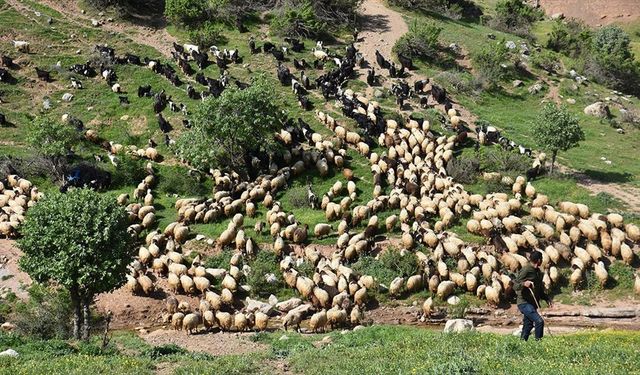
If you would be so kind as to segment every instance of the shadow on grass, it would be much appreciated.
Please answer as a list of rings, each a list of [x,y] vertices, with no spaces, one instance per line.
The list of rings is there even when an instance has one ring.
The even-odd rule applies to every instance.
[[[625,173],[608,171],[590,170],[584,170],[583,174],[595,180],[603,182],[620,183],[626,183],[632,181],[633,175],[629,173]]]

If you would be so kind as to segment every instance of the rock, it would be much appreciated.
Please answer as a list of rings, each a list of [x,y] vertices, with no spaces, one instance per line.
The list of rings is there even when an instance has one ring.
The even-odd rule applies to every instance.
[[[290,338],[286,335],[282,335],[279,339],[279,341],[285,341],[289,339]]]
[[[505,45],[507,48],[512,50],[516,48],[517,47],[515,43],[516,42],[511,41],[507,41],[505,44]]]
[[[355,326],[353,329],[354,332],[357,331],[361,330],[365,328],[363,325],[357,325],[359,326]]]
[[[273,305],[257,300],[248,297],[245,299],[246,305],[246,310],[249,312],[254,312],[259,311],[263,313],[268,315],[273,309]]]
[[[275,305],[276,309],[282,312],[288,312],[301,305],[303,301],[299,298],[292,298],[285,301],[280,302]]]
[[[584,108],[584,113],[587,115],[603,118],[609,117],[610,115],[609,107],[605,104],[602,102],[596,102]]]
[[[566,101],[569,104],[576,104],[576,100],[572,98],[567,98]]]
[[[277,283],[277,278],[274,273],[269,273],[264,275],[265,279],[265,281],[269,284],[273,284]]]
[[[46,111],[47,110],[51,109],[51,102],[49,98],[47,98],[43,100],[43,107]]]
[[[65,93],[64,95],[63,93],[62,99],[63,101],[70,102],[73,98],[74,97],[73,94],[69,93]]]
[[[555,13],[551,15],[551,19],[554,20],[559,20],[564,19],[564,14],[561,12],[557,13]]]
[[[460,302],[460,298],[454,295],[455,296],[452,296],[447,299],[447,303],[451,305],[458,305]]]
[[[272,294],[273,295],[270,295],[268,299],[268,303],[273,306],[275,306],[278,302],[278,300],[276,296]]]
[[[104,15],[104,11],[103,13],[102,11],[98,13],[98,16],[103,17]]]
[[[99,23],[101,22],[95,19],[91,19],[91,25],[95,27],[99,27],[101,23]]]
[[[4,322],[0,327],[2,330],[6,331],[10,331],[14,329],[15,329],[15,325],[9,322]]]
[[[214,239],[209,239],[208,238],[207,243],[209,246],[213,246],[215,242]]]
[[[536,94],[540,92],[544,89],[544,87],[541,82],[540,84],[539,82],[534,84],[528,88],[528,92],[531,94]]]
[[[461,48],[456,43],[452,43],[448,46],[451,51],[457,54],[461,52]]]
[[[446,322],[444,330],[444,333],[452,333],[471,332],[475,330],[474,326],[472,321],[467,319],[451,319]]]
[[[512,335],[518,337],[520,337],[522,332],[522,328],[523,328],[521,324],[517,329],[512,332]]]
[[[487,33],[487,38],[493,40],[497,39],[496,38],[496,36],[494,34],[490,33],[488,35]]]
[[[376,89],[374,92],[374,97],[379,98],[385,97],[384,96],[384,92],[382,90]]]
[[[18,357],[20,355],[16,351],[10,348],[2,352],[0,352],[0,356],[14,357]]]
[[[332,339],[331,336],[325,336],[321,341],[322,343],[327,344],[332,343]]]
[[[618,134],[625,134],[625,132],[623,128],[617,128],[616,130]]]
[[[205,239],[207,237],[201,234],[198,234],[195,238],[196,241],[201,241]]]
[[[524,82],[520,80],[514,80],[512,83],[513,87],[520,87],[524,85]]]
[[[81,49],[79,49],[75,51],[76,52],[74,53],[78,55],[81,54]]]

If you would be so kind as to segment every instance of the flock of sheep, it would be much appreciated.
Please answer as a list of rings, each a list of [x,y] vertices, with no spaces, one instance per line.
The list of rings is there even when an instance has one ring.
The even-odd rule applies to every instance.
[[[440,135],[427,120],[407,118],[402,122],[384,118],[379,104],[359,93],[342,89],[342,80],[356,65],[357,50],[351,45],[346,59],[335,58],[337,67],[317,82],[324,97],[342,104],[344,117],[355,119],[360,131],[353,131],[328,113],[316,111],[318,121],[332,131],[332,136],[323,136],[301,120],[289,124],[274,135],[284,148],[253,181],[244,181],[236,172],[208,171],[216,187],[211,197],[179,199],[175,204],[179,220],[158,230],[152,190],[158,181],[151,161],[146,166],[147,175],[131,193],[118,196],[118,203],[126,207],[130,220],[129,232],[137,238],[148,231],[131,265],[126,285],[133,293],[151,296],[163,278],[173,295],[167,298],[165,321],[188,332],[216,327],[223,331],[265,330],[279,320],[284,328],[297,327],[308,318],[309,331],[318,332],[329,328],[366,323],[364,312],[375,291],[386,290],[393,298],[428,290],[442,300],[459,291],[473,293],[495,307],[513,297],[513,274],[526,263],[530,251],[542,251],[545,289],[552,289],[560,280],[559,267],[571,266],[570,283],[577,289],[591,270],[605,286],[609,278],[607,268],[613,257],[631,265],[638,259],[633,247],[640,242],[640,229],[617,214],[603,215],[591,212],[587,206],[570,202],[553,203],[522,176],[510,182],[513,193],[472,194],[448,175],[446,166],[465,137]],[[324,210],[326,221],[312,228],[315,238],[337,235],[335,251],[327,257],[307,244],[310,228],[284,209],[276,196],[295,178],[313,167],[322,176],[328,176],[331,168],[342,170],[347,182],[337,181],[318,199],[311,186],[307,187],[310,209]],[[372,253],[380,234],[400,232],[398,246],[403,254],[411,252],[417,256],[420,272],[408,277],[397,277],[388,285],[381,285],[373,276],[356,273],[350,266],[361,256]],[[258,251],[274,251],[280,259],[279,270],[286,285],[298,292],[300,298],[266,303],[243,298],[253,287],[242,282],[252,271],[249,263]],[[227,268],[206,268],[200,256],[188,263],[181,251],[190,237],[190,224],[211,223],[228,219],[229,224],[216,240],[217,247],[235,251]],[[0,183],[0,236],[14,236],[26,210],[42,196],[29,181],[9,175],[6,185]],[[348,166],[347,151],[350,147],[368,159],[373,183],[372,200],[358,204],[357,180]],[[448,229],[464,217],[470,217],[466,224],[468,232],[485,237],[492,246],[470,246]],[[256,217],[260,204],[268,211],[252,228],[258,233],[269,232],[274,244],[262,248],[249,236],[244,219]],[[285,57],[270,50],[278,62],[278,78],[296,90],[311,91],[310,83],[303,83],[303,90],[284,65]],[[146,148],[126,148],[134,155],[157,162],[159,156],[153,144]],[[117,166],[115,156],[125,148],[111,142],[106,146],[111,162]],[[312,52],[317,61],[328,60],[329,54],[320,43]],[[458,112],[449,105],[445,111],[450,123],[460,123]],[[201,297],[198,307],[178,299],[181,294]],[[421,306],[426,317],[435,309],[431,297]],[[95,143],[102,142],[95,131],[87,130],[84,136]],[[304,262],[314,267],[312,276],[298,271]],[[436,102],[447,102],[446,93],[438,91]],[[264,283],[272,282],[274,275],[264,275]],[[293,243],[303,246],[301,252],[293,251]],[[636,276],[636,291],[640,293],[640,277]],[[226,63],[224,58],[216,55],[218,65]],[[187,55],[179,63],[186,70]],[[534,162],[544,163],[543,155]],[[371,152],[379,146],[385,151]]]

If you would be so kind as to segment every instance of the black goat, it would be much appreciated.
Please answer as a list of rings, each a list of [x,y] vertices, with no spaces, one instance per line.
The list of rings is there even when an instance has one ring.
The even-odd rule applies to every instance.
[[[376,59],[376,61],[380,67],[384,69],[388,69],[389,67],[389,63],[381,54],[377,49],[375,53]]]
[[[409,70],[413,69],[413,64],[412,59],[400,53],[398,55],[398,59],[403,67]]]
[[[121,105],[126,105],[130,104],[130,103],[127,96],[119,96],[119,101]]]
[[[301,107],[302,108],[306,111],[308,111],[312,109],[312,105],[308,97],[301,93],[299,93],[298,96],[298,102]]]
[[[432,85],[431,92],[431,94],[436,101],[440,104],[441,104],[446,101],[446,89],[440,87],[436,85]]]
[[[151,85],[147,85],[143,86],[139,86],[137,91],[138,97],[151,97],[152,95],[152,91]]]
[[[158,121],[159,127],[162,132],[166,134],[170,132],[172,129],[172,128],[169,122],[159,113],[158,116]]]
[[[1,58],[2,63],[5,67],[9,68],[13,68],[14,67],[14,63],[12,58],[8,56],[4,55]]]
[[[369,70],[368,69],[367,78],[367,83],[371,86],[373,86],[376,82],[375,69],[373,68]]]
[[[423,94],[426,86],[429,82],[429,79],[421,79],[423,80],[419,80],[414,83],[414,92],[417,94]]]
[[[285,60],[285,56],[284,52],[276,49],[273,49],[272,51],[271,49],[271,53],[279,63]]]
[[[43,81],[48,82],[50,82],[51,78],[50,76],[50,72],[43,70],[37,67],[35,67],[35,70],[38,78]]]
[[[274,50],[275,50],[276,46],[273,43],[269,42],[265,42],[265,43],[262,48],[262,49],[264,53],[268,53]]]

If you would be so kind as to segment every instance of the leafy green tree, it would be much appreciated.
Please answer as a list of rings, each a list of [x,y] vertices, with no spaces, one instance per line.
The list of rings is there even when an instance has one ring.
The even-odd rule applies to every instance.
[[[479,81],[488,89],[493,89],[497,87],[500,81],[504,80],[507,74],[507,70],[501,66],[509,58],[509,53],[504,41],[484,48],[483,50],[472,56],[472,60],[473,64],[476,69]]]
[[[637,62],[631,49],[631,43],[629,35],[619,27],[615,25],[610,25],[596,31],[593,35],[590,54],[587,57],[587,73],[595,80],[608,86],[635,94],[640,93],[640,63]]]
[[[496,12],[495,19],[492,23],[492,26],[503,31],[512,32],[524,36],[528,35],[531,24],[536,21],[542,18],[544,14],[541,10],[535,8],[529,5],[522,0],[500,0],[496,5],[495,10]]]
[[[38,154],[46,159],[50,164],[57,178],[61,178],[63,171],[61,170],[69,150],[78,143],[79,137],[78,132],[69,125],[54,121],[48,118],[44,118],[35,121],[28,127],[26,139],[30,146],[34,148]]]
[[[196,22],[204,18],[207,14],[208,6],[207,1],[199,0],[165,0],[165,16],[173,22],[181,24],[187,25],[193,22]]]
[[[589,50],[591,42],[591,32],[587,26],[581,21],[573,19],[566,21],[559,20],[553,24],[553,28],[550,34],[547,43],[547,48],[548,48],[574,58],[581,56],[585,52]]]
[[[409,32],[403,35],[396,43],[393,48],[394,52],[410,57],[425,59],[433,59],[437,57],[439,46],[439,37],[442,31],[442,28],[430,23],[419,23],[415,19],[409,28]]]
[[[219,98],[208,98],[195,109],[192,120],[192,128],[180,136],[176,143],[177,152],[194,167],[201,170],[207,170],[211,168],[230,168],[239,173],[246,173],[246,158],[249,153],[255,151],[269,152],[275,150],[277,145],[274,138],[274,133],[282,127],[282,113],[275,102],[272,84],[263,77],[256,77],[251,86],[243,90],[232,88],[225,90]]]
[[[126,212],[111,198],[87,189],[74,189],[65,194],[57,193],[49,194],[28,212],[25,222],[20,231],[23,237],[17,243],[24,254],[20,260],[20,267],[36,281],[45,283],[50,282],[68,290],[73,310],[73,334],[75,338],[89,339],[91,321],[89,308],[96,294],[113,290],[124,282],[126,267],[132,258],[131,238],[127,232],[128,220]]]
[[[578,146],[579,142],[585,139],[584,133],[580,126],[577,118],[569,113],[565,106],[557,107],[555,104],[549,103],[543,107],[540,116],[540,120],[534,124],[534,133],[536,137],[538,145],[542,148],[552,153],[551,172],[553,171],[558,151],[565,151]]]

